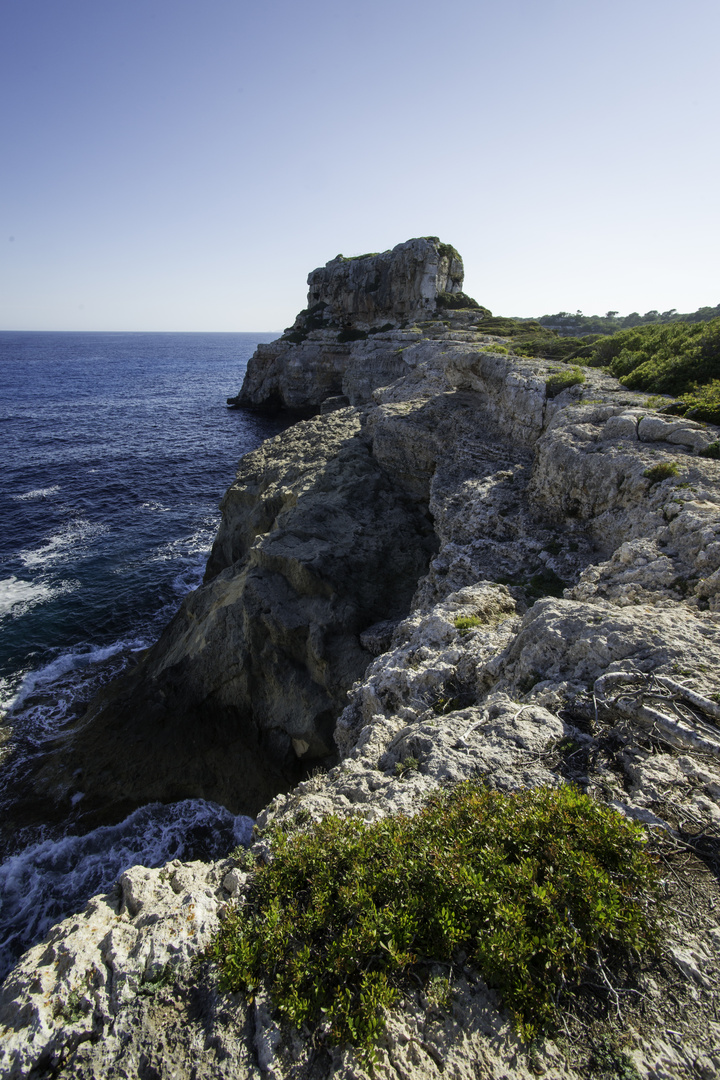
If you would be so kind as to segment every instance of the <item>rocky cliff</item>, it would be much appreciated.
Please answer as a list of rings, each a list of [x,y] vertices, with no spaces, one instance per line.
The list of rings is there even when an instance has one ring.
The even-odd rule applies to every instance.
[[[260,346],[249,367],[241,392],[229,404],[267,409],[287,409],[299,414],[316,412],[325,399],[345,397],[345,405],[369,402],[372,390],[400,378],[405,371],[394,337],[387,338],[387,331],[437,319],[438,313],[469,308],[476,323],[487,311],[462,292],[464,272],[461,256],[454,248],[432,237],[411,240],[386,252],[349,259],[340,255],[308,276],[308,307],[299,313],[292,327],[276,342]]]
[[[279,399],[318,412],[246,457],[223,502],[223,519],[202,588],[192,595],[136,672],[107,691],[56,749],[36,779],[38,789],[68,801],[79,786],[104,814],[145,799],[200,794],[259,813],[256,856],[267,856],[266,828],[303,829],[328,812],[371,820],[398,811],[412,813],[436,786],[478,776],[502,790],[573,781],[602,802],[647,825],[662,864],[666,923],[662,955],[638,967],[623,987],[597,985],[579,1011],[565,1013],[560,1037],[525,1048],[489,989],[468,966],[457,971],[453,1000],[438,1010],[419,987],[389,1016],[375,1071],[402,1079],[446,1072],[458,1077],[713,1077],[720,1068],[718,886],[720,813],[720,462],[701,454],[718,436],[717,429],[657,413],[602,372],[589,369],[559,393],[554,364],[512,356],[508,342],[483,334],[476,309],[436,309],[418,324],[340,343],[308,338],[258,350],[239,398],[272,407]],[[4,1076],[33,1076],[354,1077],[365,1072],[353,1050],[316,1047],[312,1033],[285,1028],[269,1000],[220,994],[212,966],[189,964],[243,890],[246,874],[232,862],[130,871],[113,894],[95,900],[24,957],[1,991]],[[326,300],[357,318],[369,315],[373,278],[336,260],[310,277]],[[422,297],[424,270],[407,295]]]

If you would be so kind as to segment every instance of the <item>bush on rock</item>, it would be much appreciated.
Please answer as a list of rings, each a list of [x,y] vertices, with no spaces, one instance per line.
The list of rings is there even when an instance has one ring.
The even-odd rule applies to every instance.
[[[214,945],[224,990],[252,992],[263,983],[277,1006],[293,1025],[322,1025],[330,1042],[349,1042],[369,1052],[383,1029],[382,1010],[421,978],[426,984],[435,963],[457,964],[461,950],[489,985],[497,989],[524,1037],[530,1038],[552,1024],[558,993],[578,982],[587,963],[613,963],[655,942],[652,904],[657,874],[639,827],[570,786],[503,793],[469,782],[433,796],[414,817],[390,816],[369,825],[354,819],[326,818],[304,833],[273,835],[273,859],[255,872],[244,903],[226,920]]]

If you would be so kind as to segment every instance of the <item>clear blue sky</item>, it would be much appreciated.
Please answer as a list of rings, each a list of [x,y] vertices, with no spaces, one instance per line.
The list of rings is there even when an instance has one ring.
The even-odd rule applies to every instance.
[[[720,4],[711,0],[452,0],[302,0],[0,0],[0,329],[280,330],[304,307],[307,272],[338,254],[382,250],[413,236],[435,234],[459,248],[466,266],[466,290],[498,314],[536,315],[561,309],[598,313],[675,307],[682,311],[720,302]]]

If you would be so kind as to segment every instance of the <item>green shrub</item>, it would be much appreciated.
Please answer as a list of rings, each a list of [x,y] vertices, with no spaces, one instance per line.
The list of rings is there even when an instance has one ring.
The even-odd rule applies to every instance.
[[[669,411],[695,419],[716,424],[720,423],[720,379],[714,379],[706,384],[695,388],[681,396],[680,401],[665,411]]]
[[[497,989],[524,1037],[531,1038],[552,1024],[560,993],[579,983],[597,952],[611,967],[656,942],[654,926],[656,869],[645,848],[642,828],[569,786],[504,793],[469,782],[433,795],[415,817],[391,816],[370,824],[329,816],[306,832],[288,837],[278,829],[273,836],[273,858],[253,875],[244,904],[226,918],[212,950],[221,965],[221,989],[249,993],[264,983],[281,1013],[294,1025],[323,1024],[329,1042],[349,1042],[370,1052],[383,1028],[382,1011],[421,980],[425,984],[436,963],[455,964],[461,951],[489,985]]]
[[[439,243],[438,252],[439,257],[447,257],[450,261],[455,260],[462,261],[458,252],[452,245],[444,243]],[[426,239],[436,240],[439,238],[432,237],[427,237]]]
[[[447,292],[438,293],[437,300],[437,307],[448,309],[473,309],[488,310],[482,309],[478,302],[463,292],[457,292],[453,293]]]
[[[708,322],[647,325],[621,331],[596,343],[590,363],[596,366],[609,366],[611,373],[630,389],[647,391],[657,394],[683,394],[720,377],[720,318]]]
[[[549,398],[553,398],[557,396],[566,389],[572,386],[581,384],[585,382],[585,376],[579,367],[573,367],[568,370],[555,372],[548,377],[546,381],[546,393]]]
[[[675,461],[660,463],[645,470],[643,475],[650,480],[650,487],[665,480],[677,476],[679,472],[679,466]]]
[[[527,336],[529,334],[536,334],[553,336],[552,332],[546,331],[540,324],[531,321],[525,322],[510,318],[495,316],[487,309],[481,309],[478,315],[477,330],[489,334],[507,337]]]
[[[716,440],[708,445],[707,447],[699,451],[699,456],[711,459],[720,459],[720,441]]]
[[[371,258],[375,258],[382,253],[376,252],[367,253],[351,256],[345,256],[339,253],[334,261],[343,261],[341,262],[356,261]]]
[[[459,616],[454,621],[454,627],[462,633],[467,631],[480,625],[482,620],[477,616]]]
[[[411,772],[418,770],[420,764],[419,759],[413,756],[409,756],[401,761],[396,762],[395,767],[395,773],[399,776],[403,776]]]
[[[619,1047],[614,1045],[611,1036],[606,1034],[600,1036],[594,1045],[590,1062],[591,1076],[601,1080],[605,1078],[615,1080],[642,1080],[641,1076],[629,1055]]]
[[[518,336],[513,344],[515,352],[521,355],[565,362],[580,359],[586,362],[594,355],[594,344],[598,339],[598,335],[589,335],[583,338],[573,337],[562,337],[550,331],[539,334]]]

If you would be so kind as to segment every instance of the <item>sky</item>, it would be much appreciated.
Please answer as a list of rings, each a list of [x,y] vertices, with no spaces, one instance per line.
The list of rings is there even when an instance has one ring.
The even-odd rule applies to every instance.
[[[715,0],[588,0],[302,0],[0,0],[0,330],[282,331],[305,305],[307,273],[337,256],[384,250],[417,235],[437,235],[464,256],[466,291],[496,314],[531,316],[565,310],[596,314],[676,308],[681,312],[720,303],[720,4]]]

